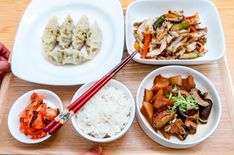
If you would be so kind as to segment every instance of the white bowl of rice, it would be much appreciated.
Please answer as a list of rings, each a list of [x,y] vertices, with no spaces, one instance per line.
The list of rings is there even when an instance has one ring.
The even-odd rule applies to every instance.
[[[115,80],[110,80],[102,89],[98,91],[96,95],[89,100],[77,113],[76,115],[72,117],[72,123],[74,127],[81,136],[88,140],[95,142],[104,143],[111,142],[118,139],[125,134],[130,127],[133,121],[135,114],[135,104],[134,99],[131,93],[128,88],[121,83]],[[91,82],[84,85],[77,91],[73,97],[72,102],[76,99],[95,83]]]

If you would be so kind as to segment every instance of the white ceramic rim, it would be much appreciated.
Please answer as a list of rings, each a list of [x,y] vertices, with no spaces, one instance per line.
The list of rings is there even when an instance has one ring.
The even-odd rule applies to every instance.
[[[221,39],[223,42],[223,47],[222,51],[218,57],[212,59],[202,60],[193,59],[191,60],[163,60],[147,59],[143,59],[133,58],[134,61],[144,64],[155,65],[180,65],[184,64],[189,65],[204,64],[213,62],[218,60],[224,57],[226,49],[225,43],[225,39],[224,34],[223,27],[221,23],[221,19],[216,6],[212,1],[208,0],[200,0],[202,3],[202,1],[207,2],[214,8],[215,8],[215,13],[217,17],[219,26],[221,28],[220,30],[222,34],[221,37],[222,37]],[[130,47],[129,46],[130,44],[127,38],[128,36],[128,25],[126,24],[128,20],[127,15],[129,14],[129,10],[136,4],[139,3],[143,3],[161,1],[159,0],[135,0],[129,4],[126,10],[125,21],[125,37],[127,50],[129,54],[133,53],[135,51],[129,51]],[[182,1],[184,0],[179,0]]]
[[[61,107],[57,107],[60,109],[60,112],[63,111],[63,105],[61,100],[58,96],[58,95],[53,92],[49,90],[43,89],[34,89],[36,90],[31,90],[27,92],[22,95],[15,101],[10,110],[8,116],[8,128],[12,136],[15,139],[20,142],[27,144],[35,144],[40,143],[46,140],[52,136],[48,134],[48,135],[42,138],[35,140],[34,140],[30,142],[25,141],[22,139],[17,138],[13,133],[12,129],[10,127],[10,118],[11,118],[13,114],[11,114],[13,109],[13,106],[26,96],[35,92],[42,92],[42,91],[48,94],[50,94],[58,100],[58,102],[60,106]]]
[[[24,76],[21,69],[19,70],[15,68],[17,67],[12,67],[12,73],[17,77],[23,80],[33,83],[41,84],[45,85],[62,86],[70,86],[84,84],[91,81],[96,80],[106,74],[105,73],[105,72],[89,76],[90,78],[91,76],[90,80],[88,80],[84,78],[83,79],[78,81],[74,80],[66,81],[65,82],[57,81],[55,79],[49,80],[43,80],[41,81],[37,79],[31,78],[33,77]],[[121,11],[117,13],[119,13],[121,17],[121,25],[119,26],[121,30],[120,36],[119,36],[118,40],[120,40],[116,46],[118,46],[119,51],[116,57],[111,59],[113,61],[111,65],[114,67],[117,64],[121,61],[123,55],[124,45],[124,18],[121,5],[119,1],[117,0],[109,0],[108,3],[110,3],[116,7],[114,8],[119,8],[117,9]],[[15,39],[15,41],[20,38],[19,35],[22,28],[23,22],[25,17],[28,13],[29,8],[34,7],[34,4],[41,0],[32,0],[27,7],[23,15],[22,16],[20,23],[18,27]],[[16,60],[17,59],[13,51],[13,53],[11,58],[12,62],[12,66],[18,66],[15,64]],[[18,47],[18,43],[14,43],[13,50],[14,52]],[[91,3],[91,1],[86,1],[78,0],[78,2],[76,1],[74,2],[78,3],[79,1],[83,3]],[[109,68],[105,71],[111,70],[111,68]],[[105,70],[105,68],[102,68],[102,70]],[[68,1],[72,1],[74,0],[70,0]],[[106,0],[102,0],[102,2],[104,1]],[[104,64],[107,65],[108,67],[108,64]],[[53,82],[54,80],[55,80],[55,82]],[[91,0],[94,1],[96,0]],[[96,68],[91,68],[94,69]]]
[[[182,147],[187,148],[195,145],[203,141],[209,137],[216,129],[219,123],[220,122],[222,109],[220,96],[219,96],[217,91],[214,85],[201,73],[194,69],[188,68],[190,67],[172,65],[170,66],[161,67],[157,69],[156,69],[147,75],[142,81],[137,91],[136,100],[136,107],[137,119],[140,119],[140,122],[142,122],[142,124],[140,124],[150,132],[148,133],[145,132],[146,129],[143,129],[146,134],[152,139],[149,135],[154,135],[156,139],[157,138],[169,144],[171,144],[174,146],[179,146],[178,148]],[[160,136],[151,128],[149,128],[149,123],[142,117],[145,117],[141,114],[139,105],[138,100],[138,98],[140,94],[141,87],[143,87],[143,83],[152,75],[153,75],[157,72],[160,72],[160,70],[165,70],[171,68],[169,69],[178,68],[176,69],[180,68],[182,70],[187,70],[192,73],[196,73],[196,74],[204,79],[206,83],[208,83],[214,92],[214,95],[217,97],[218,101],[217,103],[218,107],[218,118],[213,128],[202,138],[201,139],[189,142],[185,142],[181,144],[176,143],[169,140],[165,138]],[[167,147],[176,148],[178,147],[167,146]],[[165,146],[166,145],[162,144],[163,142],[160,143],[160,144]]]
[[[128,130],[132,124],[135,116],[135,103],[134,98],[132,94],[128,88],[125,85],[118,81],[113,79],[112,79],[108,82],[111,86],[111,83],[114,83],[122,87],[128,94],[127,94],[129,98],[132,105],[131,110],[131,114],[128,122],[124,129],[116,135],[112,137],[101,139],[95,138],[84,133],[79,128],[76,124],[77,123],[74,116],[71,119],[73,127],[75,128],[79,135],[88,140],[93,141],[91,142],[106,143],[111,142],[116,140],[123,136]],[[78,91],[84,89],[87,85],[88,84],[96,82],[95,81],[85,84],[78,89],[74,95],[72,99],[73,102],[76,98],[74,97],[80,92]]]

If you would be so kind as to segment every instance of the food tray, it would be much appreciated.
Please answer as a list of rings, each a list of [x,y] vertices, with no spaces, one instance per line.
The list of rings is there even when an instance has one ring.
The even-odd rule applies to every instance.
[[[104,150],[104,154],[182,154],[233,154],[234,146],[234,107],[233,100],[234,102],[232,83],[229,70],[227,66],[226,59],[223,58],[216,62],[204,65],[190,66],[190,67],[199,71],[209,78],[214,84],[221,97],[222,105],[222,115],[220,123],[216,131],[208,139],[194,147],[182,150],[175,149],[171,149],[161,146],[150,139],[143,131],[138,124],[136,118],[134,121],[128,132],[120,139],[114,142],[106,144],[100,144]],[[24,154],[28,153],[47,154],[77,154],[87,150],[98,144],[90,142],[82,138],[78,135],[70,122],[67,123],[64,127],[48,140],[39,144],[29,145],[23,144],[15,140],[10,133],[7,126],[7,119],[10,108],[17,98],[26,92],[33,89],[47,89],[56,93],[61,99],[65,107],[69,104],[74,94],[79,87],[80,86],[47,86],[30,83],[19,79],[11,74],[8,74],[4,79],[1,87],[0,94],[0,153],[8,154],[11,153]],[[135,97],[139,84],[148,73],[159,67],[159,66],[144,65],[131,61],[128,65],[123,68],[114,78],[127,86]],[[126,50],[124,53],[124,57],[128,56]],[[24,9],[22,5],[22,10]]]
[[[106,144],[102,144],[105,154],[139,154],[172,153],[176,151],[176,153],[192,153],[197,154],[198,152],[211,153],[209,154],[218,153],[230,153],[234,148],[234,113],[233,96],[229,71],[225,62],[225,59],[222,59],[217,62],[205,65],[193,66],[191,67],[198,70],[208,77],[214,84],[220,94],[222,102],[222,115],[220,123],[213,135],[212,135],[205,141],[192,148],[183,150],[178,150],[166,148],[156,143],[146,136],[135,119],[127,134],[118,140],[114,142]],[[88,141],[82,138],[78,135],[70,122],[69,122],[57,133],[51,138],[43,143],[32,145],[27,145],[16,141],[10,134],[7,127],[7,119],[10,108],[17,98],[26,92],[33,89],[48,89],[59,95],[65,106],[69,104],[74,94],[79,87],[79,86],[64,87],[48,86],[34,84],[23,81],[9,74],[4,79],[0,95],[0,135],[1,139],[0,146],[0,153],[53,153],[57,154],[62,153],[77,153],[82,152],[97,144]],[[158,67],[154,66],[144,65],[131,61],[128,65],[119,72],[115,79],[125,84],[135,96],[138,87],[142,79],[150,72]],[[127,57],[127,52],[125,52],[123,57]]]

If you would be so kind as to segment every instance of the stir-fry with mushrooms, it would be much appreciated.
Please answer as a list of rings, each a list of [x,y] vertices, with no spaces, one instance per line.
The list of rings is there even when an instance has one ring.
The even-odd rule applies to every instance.
[[[144,90],[144,96],[143,103],[141,108],[141,112],[156,131],[160,131],[165,138],[170,139],[170,136],[175,136],[181,140],[185,140],[188,134],[195,134],[197,130],[197,126],[200,124],[206,124],[212,108],[212,100],[207,98],[208,92],[203,93],[197,88],[193,76],[189,75],[186,79],[179,75],[168,78],[164,77],[161,75],[157,75],[154,80],[152,88]]]
[[[164,14],[157,18],[153,18],[147,19],[143,21],[134,23],[135,30],[134,31],[134,35],[136,40],[134,46],[135,50],[141,54],[141,58],[144,59],[170,60],[177,59],[194,59],[202,56],[208,51],[205,47],[207,40],[205,36],[209,30],[205,27],[204,29],[200,27],[199,14],[197,13],[191,16],[185,16],[183,11],[168,11],[168,13]]]

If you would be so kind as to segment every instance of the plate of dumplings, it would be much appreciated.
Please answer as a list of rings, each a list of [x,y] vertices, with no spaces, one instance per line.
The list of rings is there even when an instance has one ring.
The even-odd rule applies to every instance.
[[[90,26],[90,23],[88,17],[84,15],[79,19],[76,25],[74,24],[73,20],[69,14],[65,19],[61,26],[60,24],[59,26],[57,17],[52,17],[49,21],[43,33],[42,41],[43,45],[43,53],[46,59],[52,63],[56,65],[61,65],[72,64],[74,65],[81,64],[87,61],[90,61],[97,55],[101,48],[102,42],[102,33],[100,28],[96,21]]]
[[[13,49],[12,62],[12,70],[14,75],[24,80],[35,83],[50,85],[77,85],[82,84],[99,79],[109,71],[117,64],[121,61],[123,52],[124,38],[124,21],[122,9],[119,1],[111,0],[101,0],[97,3],[93,0],[86,1],[78,0],[52,0],[48,1],[44,0],[33,0],[27,8],[22,18],[17,32]]]

